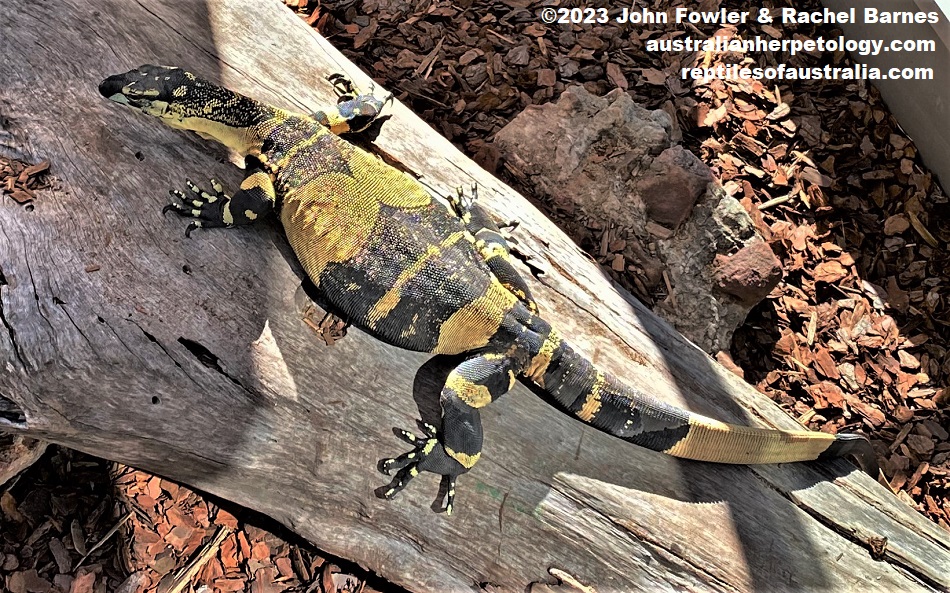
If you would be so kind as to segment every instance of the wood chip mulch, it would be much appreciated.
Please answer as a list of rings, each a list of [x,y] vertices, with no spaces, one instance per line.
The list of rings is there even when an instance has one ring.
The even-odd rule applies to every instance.
[[[310,545],[272,521],[239,508],[226,509],[187,488],[156,476],[56,446],[48,454],[12,483],[0,489],[0,591],[12,593],[224,593],[242,591],[253,593],[395,593],[403,591],[356,568],[325,557]]]
[[[101,537],[116,525],[116,510],[111,494],[111,480],[105,468],[106,462],[66,450],[55,450],[52,446],[45,456],[28,470],[0,489],[0,589],[12,593],[47,593],[53,591],[73,593],[97,593],[116,590],[115,586],[125,578],[116,563],[114,551],[115,538],[107,539]]]
[[[32,203],[36,198],[36,190],[48,188],[47,174],[51,163],[47,159],[34,164],[30,164],[0,155],[0,195],[4,196],[8,195],[16,202],[23,205],[28,209],[32,209]]]
[[[544,3],[527,0],[438,0],[421,5],[397,0],[288,0],[288,4],[350,58],[488,170],[506,176],[490,141],[496,132],[526,107],[556,99],[568,84],[581,84],[598,95],[620,87],[645,107],[664,110],[674,119],[674,134],[707,163],[727,190],[740,199],[784,265],[784,281],[752,313],[735,337],[732,351],[719,356],[812,429],[833,432],[858,429],[871,436],[891,485],[904,500],[950,531],[950,413],[950,319],[948,315],[950,218],[947,197],[873,86],[863,81],[682,81],[679,68],[722,64],[840,66],[854,63],[844,51],[830,55],[647,53],[644,42],[683,35],[682,25],[543,25],[537,15]],[[649,304],[666,297],[663,283],[649,286],[610,265],[616,258],[604,237],[610,221],[586,221],[587,232],[568,232],[618,280]],[[842,34],[832,25],[783,25],[777,21],[771,25],[688,26],[690,34],[826,39]],[[567,229],[577,225],[553,204],[540,202],[547,215]],[[748,9],[744,3],[702,2],[702,10]],[[817,0],[774,3],[802,10],[822,10]],[[654,0],[648,8],[669,11],[685,2]],[[584,6],[617,7],[596,0]]]

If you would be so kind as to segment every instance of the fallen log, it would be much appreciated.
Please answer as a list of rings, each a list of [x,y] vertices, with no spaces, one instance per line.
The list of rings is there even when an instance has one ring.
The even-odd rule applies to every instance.
[[[0,427],[150,470],[263,512],[321,546],[414,591],[523,590],[555,567],[600,590],[938,590],[950,586],[950,537],[847,463],[730,467],[674,460],[605,436],[557,411],[520,386],[483,414],[487,440],[481,463],[460,479],[456,516],[432,513],[438,480],[424,474],[393,502],[377,499],[373,490],[388,481],[374,470],[377,460],[404,449],[390,430],[434,414],[445,362],[388,347],[355,330],[331,347],[324,346],[303,319],[304,299],[292,254],[273,223],[183,237],[181,220],[161,217],[167,188],[180,187],[185,178],[217,177],[233,188],[240,176],[218,147],[115,108],[96,93],[100,78],[145,63],[176,64],[274,104],[310,111],[334,100],[325,76],[341,70],[366,87],[368,79],[276,0],[180,1],[63,0],[35,3],[1,0],[0,146],[32,162],[50,159],[54,188],[38,192],[31,211],[5,197],[0,204],[0,326]],[[477,181],[481,200],[502,219],[521,220],[516,237],[542,274],[530,284],[547,316],[601,365],[665,400],[726,421],[794,428],[797,424],[767,399],[726,371],[612,284],[590,260],[524,199],[480,169],[398,103],[376,142],[378,150],[443,195]]]

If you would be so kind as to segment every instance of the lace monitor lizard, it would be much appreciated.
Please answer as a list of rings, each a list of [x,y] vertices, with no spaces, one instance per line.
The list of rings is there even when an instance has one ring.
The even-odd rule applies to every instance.
[[[238,191],[229,196],[214,179],[210,193],[187,181],[188,195],[173,189],[176,200],[165,208],[192,220],[186,229],[243,226],[276,209],[291,247],[322,299],[354,326],[391,345],[415,351],[465,356],[449,375],[441,392],[441,428],[422,423],[422,437],[400,429],[396,433],[413,447],[408,453],[380,462],[382,471],[396,474],[380,494],[390,499],[423,470],[440,475],[448,482],[444,511],[452,513],[456,477],[470,470],[480,458],[483,439],[479,410],[510,390],[519,377],[533,383],[582,421],[631,443],[682,458],[723,463],[776,463],[851,456],[876,477],[875,453],[861,435],[763,429],[728,424],[680,410],[644,394],[597,367],[571,347],[540,314],[530,291],[509,259],[509,248],[496,225],[479,204],[456,197],[452,210],[434,198],[421,184],[337,135],[364,131],[380,114],[385,102],[371,94],[360,94],[341,77],[335,80],[340,99],[334,108],[307,115],[276,108],[214,84],[178,68],[147,65],[105,79],[98,88],[105,97],[156,118],[172,128],[191,130],[245,155],[246,175]]]

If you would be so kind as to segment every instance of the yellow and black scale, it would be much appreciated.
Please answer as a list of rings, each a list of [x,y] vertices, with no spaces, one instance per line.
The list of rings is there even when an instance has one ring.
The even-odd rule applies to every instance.
[[[171,127],[188,130],[222,143],[246,157],[246,176],[239,190],[230,196],[212,179],[212,193],[187,182],[189,193],[171,192],[179,199],[165,208],[192,219],[185,233],[195,229],[249,224],[276,207],[289,241],[324,304],[353,325],[387,343],[410,350],[466,356],[449,375],[441,393],[442,427],[425,426],[422,438],[401,430],[399,435],[413,446],[410,452],[382,463],[383,471],[399,470],[382,494],[391,498],[421,471],[435,472],[448,479],[445,510],[451,513],[457,476],[470,470],[480,457],[483,439],[479,410],[511,389],[517,379],[526,379],[550,394],[557,403],[588,424],[637,445],[679,457],[719,463],[778,463],[853,455],[872,476],[878,474],[870,443],[861,435],[761,429],[726,424],[664,404],[602,371],[577,352],[542,318],[527,286],[513,266],[506,242],[482,207],[458,194],[451,210],[432,197],[421,184],[338,136],[341,132],[362,132],[379,116],[385,101],[358,93],[343,77],[332,78],[341,98],[334,108],[308,115],[275,108],[211,83],[178,68],[147,65],[103,80],[98,89],[105,97],[155,117]]]

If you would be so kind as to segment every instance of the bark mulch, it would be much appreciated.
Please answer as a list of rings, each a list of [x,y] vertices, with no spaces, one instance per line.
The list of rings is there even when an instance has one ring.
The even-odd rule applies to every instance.
[[[254,593],[398,593],[402,590],[342,561],[327,558],[313,547],[272,520],[150,474],[64,448],[50,447],[50,451],[26,472],[0,490],[0,591],[15,593],[136,593],[150,591],[162,593],[221,593],[243,591]]]

